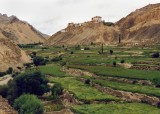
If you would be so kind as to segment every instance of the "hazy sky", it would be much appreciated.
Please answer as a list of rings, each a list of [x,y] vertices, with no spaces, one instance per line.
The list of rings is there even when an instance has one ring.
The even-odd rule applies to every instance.
[[[146,5],[160,2],[160,0],[0,0],[0,13],[9,15],[14,15],[18,17],[19,19],[24,20],[28,22],[34,26],[36,28],[42,32],[48,34],[52,35],[54,33],[66,27],[68,22],[72,22],[79,23],[90,20],[93,16],[102,16],[105,21],[109,21],[114,22],[118,21],[121,18],[127,15],[131,12]]]

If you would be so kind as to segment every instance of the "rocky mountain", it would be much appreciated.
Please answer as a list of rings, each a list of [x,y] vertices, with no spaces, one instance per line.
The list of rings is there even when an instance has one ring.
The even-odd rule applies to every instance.
[[[45,43],[47,45],[69,45],[86,44],[90,44],[91,42],[99,44],[99,43],[108,44],[116,44],[120,42],[123,44],[135,45],[140,44],[140,45],[145,44],[154,44],[160,42],[160,4],[151,4],[139,9],[138,9],[127,16],[127,17],[123,18],[119,21],[114,24],[109,23],[105,23],[103,22],[101,17],[97,16],[93,18],[92,19],[91,21],[83,23],[77,24],[73,23],[69,23],[67,28],[64,29],[51,36]]]
[[[31,25],[26,22],[20,20],[15,16],[8,16],[5,14],[0,14],[0,32],[7,38],[8,38],[18,44],[28,44],[33,43],[44,42],[46,35],[43,34],[37,30]]]
[[[112,25],[108,26],[102,21],[101,17],[95,16],[97,17],[92,18],[92,20],[84,23],[79,23],[77,24],[73,23],[69,23],[67,27],[67,28],[64,29],[51,36],[46,42],[46,45],[76,45],[80,44],[87,45],[92,43],[92,42],[97,44],[101,44],[102,43],[107,44],[111,42],[118,42],[119,35],[119,31],[117,26]]]
[[[160,42],[160,3],[158,4],[150,4],[129,14],[127,17],[123,18],[119,21],[117,22],[117,26],[119,26],[123,37],[122,37],[124,42],[128,42],[143,43],[143,44],[150,43],[156,43]]]
[[[5,71],[10,67],[15,68],[13,69],[17,69],[17,67],[22,67],[24,63],[27,63],[31,61],[29,56],[27,56],[25,52],[20,49],[17,45],[12,42],[1,33],[0,34],[0,64],[1,62],[0,67],[0,71]]]

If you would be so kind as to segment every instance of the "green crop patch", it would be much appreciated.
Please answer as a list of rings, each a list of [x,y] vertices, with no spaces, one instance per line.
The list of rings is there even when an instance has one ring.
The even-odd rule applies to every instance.
[[[160,114],[160,109],[146,104],[138,103],[125,103],[121,104],[97,104],[83,105],[73,106],[72,108],[73,112],[75,112],[77,114]]]
[[[52,82],[56,82],[60,83],[63,87],[69,91],[74,94],[77,99],[85,101],[108,101],[117,100],[119,99],[115,97],[110,95],[104,94],[99,91],[96,89],[86,85],[85,84],[81,82],[76,80],[76,79],[69,77],[65,77],[67,78],[50,78],[51,83]]]

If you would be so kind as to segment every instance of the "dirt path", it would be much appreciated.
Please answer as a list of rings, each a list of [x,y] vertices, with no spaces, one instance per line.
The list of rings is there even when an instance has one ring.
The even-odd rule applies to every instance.
[[[11,75],[6,75],[2,77],[0,77],[0,85],[5,85],[10,81],[8,80],[12,80],[13,79]]]

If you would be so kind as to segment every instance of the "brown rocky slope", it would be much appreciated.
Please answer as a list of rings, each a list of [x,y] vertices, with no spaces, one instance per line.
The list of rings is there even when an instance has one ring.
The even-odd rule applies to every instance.
[[[18,44],[26,44],[35,43],[44,42],[45,38],[46,35],[43,34],[38,31],[32,26],[26,22],[20,20],[15,16],[10,16],[10,17],[5,14],[0,14],[0,32],[6,37]]]
[[[86,45],[91,44],[91,42],[98,44],[104,43],[105,44],[109,44],[111,42],[118,42],[119,34],[118,27],[114,26],[115,25],[110,26],[106,26],[101,19],[101,17],[99,17],[99,20],[94,20],[87,22],[79,24],[69,23],[67,28],[64,28],[66,29],[60,31],[53,35],[46,41],[46,45],[80,45],[78,44]],[[95,16],[94,18],[96,18]]]
[[[156,43],[160,42],[160,8],[160,3],[158,4],[150,4],[140,9],[138,9],[130,14],[126,17],[121,19],[121,20],[117,22],[117,24],[120,28],[124,40],[122,41],[127,42],[131,42],[144,43],[145,45],[146,41],[148,43]]]
[[[75,45],[80,44],[84,45],[92,43],[91,42],[99,44],[99,43],[108,44],[116,44],[120,41],[121,43],[134,45],[139,44],[141,45],[146,44],[151,44],[160,43],[160,3],[158,4],[150,4],[140,9],[138,9],[130,14],[126,17],[117,22],[113,25],[112,26],[108,26],[104,25],[104,24],[101,17],[97,16],[91,19],[93,20],[91,21],[80,24],[69,23],[67,28],[58,32],[50,37],[45,43],[47,45]]]
[[[13,69],[17,69],[17,67],[22,67],[24,63],[27,63],[31,61],[29,56],[27,56],[25,52],[20,49],[17,45],[12,42],[7,38],[0,33],[0,64],[1,62],[0,67],[0,71],[5,71],[10,67],[15,68]]]

